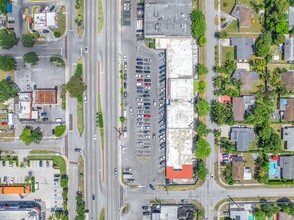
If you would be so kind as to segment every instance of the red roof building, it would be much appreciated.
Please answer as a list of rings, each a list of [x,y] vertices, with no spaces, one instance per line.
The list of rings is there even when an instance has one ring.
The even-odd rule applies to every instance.
[[[183,165],[181,170],[177,169],[178,170],[174,170],[173,167],[166,167],[166,179],[192,179],[193,177],[193,165],[191,164],[186,164],[188,165]]]

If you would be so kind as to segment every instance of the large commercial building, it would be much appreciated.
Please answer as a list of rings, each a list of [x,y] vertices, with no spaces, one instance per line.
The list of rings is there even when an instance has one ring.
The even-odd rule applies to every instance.
[[[166,52],[166,58],[167,98],[167,106],[166,110],[167,115],[166,136],[166,178],[173,182],[184,183],[192,179],[193,175],[193,167],[192,163],[193,155],[192,151],[193,141],[194,109],[193,98],[194,98],[193,89],[193,67],[192,58],[193,54],[192,45],[192,38],[189,37],[185,38],[156,38],[156,49],[164,49]]]

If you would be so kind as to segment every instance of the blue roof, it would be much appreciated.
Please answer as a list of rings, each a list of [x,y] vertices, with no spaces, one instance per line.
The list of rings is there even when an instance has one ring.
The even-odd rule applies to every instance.
[[[287,99],[283,99],[282,102],[285,106],[286,105],[288,104],[288,100]]]
[[[12,4],[11,3],[7,3],[7,6],[6,7],[7,13],[11,13],[12,11]]]

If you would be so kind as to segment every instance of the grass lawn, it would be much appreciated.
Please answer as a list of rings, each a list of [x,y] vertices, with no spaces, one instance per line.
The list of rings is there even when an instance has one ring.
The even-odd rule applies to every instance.
[[[221,10],[227,13],[228,14],[230,14],[234,6],[234,2],[236,1],[230,0],[221,0],[220,7],[221,5]]]
[[[81,16],[84,21],[84,0],[81,0],[81,6],[78,10],[77,8],[77,14]],[[84,31],[84,23],[83,21],[81,26],[77,26],[78,34],[78,35],[80,39],[83,35]]]
[[[103,207],[100,213],[99,220],[105,220],[105,210]]]
[[[226,32],[238,32],[238,22],[235,20],[234,20],[223,30]]]
[[[28,153],[33,154],[53,154],[58,153],[56,151],[42,150],[32,150]]]
[[[79,156],[79,176],[80,180],[79,182],[80,186],[79,184],[79,189],[82,193],[83,195],[84,193],[84,183],[85,185],[84,180],[84,160],[82,156]]]
[[[78,98],[77,103],[77,124],[78,130],[80,134],[80,136],[82,136],[84,129],[83,111],[83,99],[79,100]]]
[[[271,123],[270,125],[273,129],[275,132],[276,133],[279,135],[281,135],[281,124],[275,124]]]
[[[194,80],[194,92],[198,92],[199,84],[200,80]]]
[[[103,29],[104,20],[103,9],[103,2],[102,0],[98,0],[98,33],[101,33]]]
[[[59,17],[59,23],[60,21],[59,25],[60,23],[59,27],[59,31],[62,37],[63,33],[64,34],[66,27],[66,15],[64,14],[60,14]]]
[[[226,60],[235,60],[235,47],[231,46],[224,46],[226,47],[222,47],[222,62],[224,62]]]
[[[48,155],[38,156],[30,155],[26,158],[29,160],[53,160],[53,163],[57,165],[60,169],[60,171],[61,175],[66,174],[66,164],[65,160],[62,157],[58,156]]]
[[[206,62],[206,52],[205,47],[200,47],[200,54],[199,63],[201,64],[205,64]]]

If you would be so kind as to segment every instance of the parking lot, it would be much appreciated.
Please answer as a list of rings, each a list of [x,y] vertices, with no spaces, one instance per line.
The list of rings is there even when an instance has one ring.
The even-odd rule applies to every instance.
[[[166,75],[165,68],[165,51],[155,50],[147,48],[142,41],[138,41],[136,52],[132,58],[127,54],[123,56],[124,70],[124,85],[125,97],[124,101],[126,114],[126,128],[129,134],[128,138],[124,139],[122,162],[123,167],[131,168],[131,171],[123,170],[124,181],[129,184],[135,184],[141,186],[148,186],[150,184],[162,184],[164,181],[165,159],[165,121],[166,107],[165,94],[166,84],[165,79]]]
[[[45,201],[46,205],[47,213],[47,217],[50,213],[50,210],[56,207],[62,207],[62,195],[61,197],[62,189],[60,186],[60,173],[59,169],[54,169],[52,166],[53,163],[52,160],[38,160],[34,161],[30,161],[30,167],[21,168],[14,165],[10,166],[7,160],[4,164],[1,160],[0,167],[0,176],[1,182],[8,185],[13,184],[24,184],[26,177],[31,176],[35,176],[36,185],[36,189],[35,193],[31,192],[29,195],[25,196],[22,200],[26,200],[32,201],[35,199]],[[10,195],[0,194],[0,200],[13,201],[20,200],[20,194],[8,194]]]

